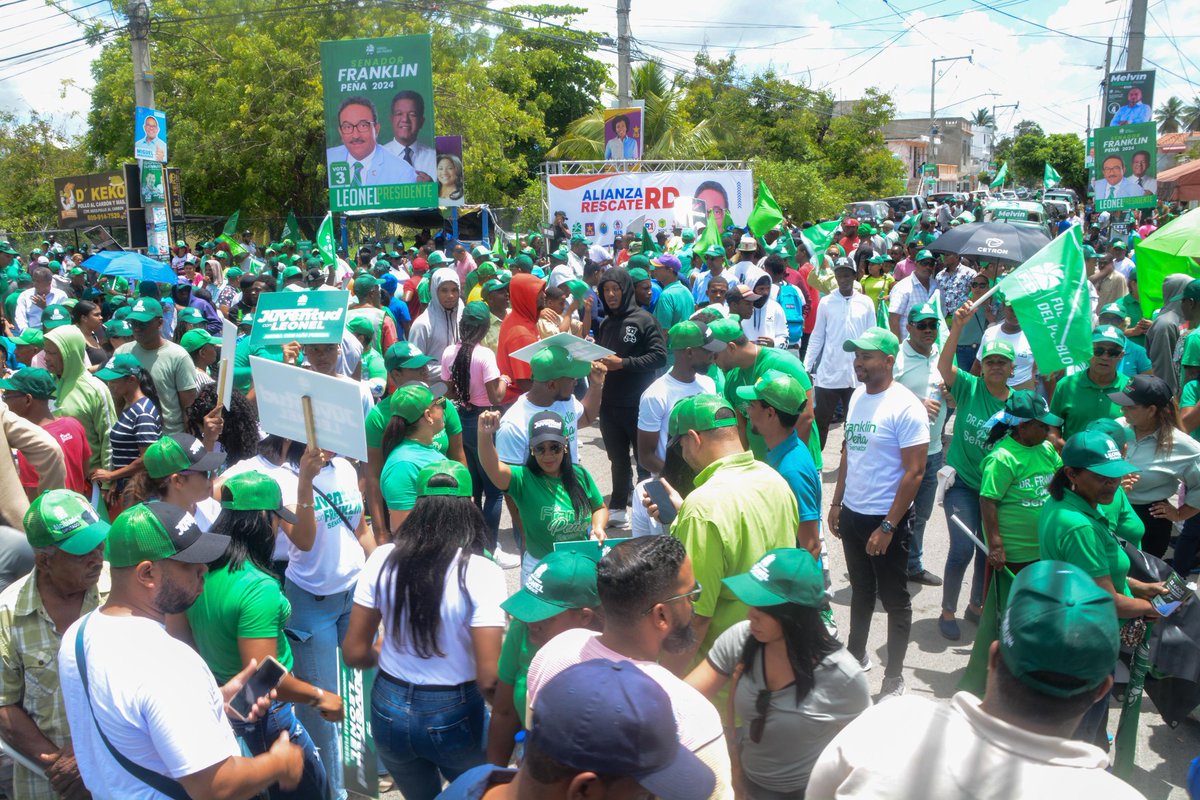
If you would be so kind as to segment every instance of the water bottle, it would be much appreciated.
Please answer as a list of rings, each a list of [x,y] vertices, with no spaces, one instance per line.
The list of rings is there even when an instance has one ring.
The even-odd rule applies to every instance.
[[[525,752],[525,745],[527,734],[527,730],[521,730],[515,734],[514,738],[515,744],[513,754],[513,760],[519,769],[523,761]]]

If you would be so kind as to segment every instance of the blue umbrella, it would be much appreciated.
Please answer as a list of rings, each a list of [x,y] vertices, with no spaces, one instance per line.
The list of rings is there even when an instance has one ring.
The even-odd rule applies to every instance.
[[[149,280],[159,283],[176,284],[178,279],[174,270],[167,264],[135,252],[102,251],[82,262],[82,266],[102,274],[125,278],[136,281]]]

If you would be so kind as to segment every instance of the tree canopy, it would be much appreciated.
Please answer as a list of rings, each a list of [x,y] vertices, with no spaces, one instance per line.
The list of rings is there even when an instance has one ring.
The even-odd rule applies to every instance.
[[[997,164],[1009,162],[1009,175],[1017,184],[1029,187],[1041,187],[1044,174],[1044,166],[1047,162],[1062,176],[1061,185],[1075,190],[1081,197],[1086,196],[1088,177],[1084,164],[1085,146],[1083,140],[1076,134],[1045,134],[1040,126],[1028,120],[1023,120],[1015,126],[1013,136],[1001,138],[996,145],[994,160]]]

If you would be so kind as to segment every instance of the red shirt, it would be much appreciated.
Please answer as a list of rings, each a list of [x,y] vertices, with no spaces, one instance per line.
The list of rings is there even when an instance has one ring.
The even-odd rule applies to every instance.
[[[807,279],[814,268],[812,263],[805,261],[796,273],[799,278],[798,289],[804,294],[807,306],[804,313],[803,332],[811,335],[815,325],[817,307],[820,300],[820,294],[808,284]]]
[[[85,430],[79,421],[71,417],[59,417],[41,427],[55,438],[63,452],[66,471],[65,488],[90,497],[91,485],[85,474],[85,467],[91,457],[91,450],[86,438]],[[39,476],[34,468],[18,450],[19,477],[23,487],[36,488],[39,482]]]

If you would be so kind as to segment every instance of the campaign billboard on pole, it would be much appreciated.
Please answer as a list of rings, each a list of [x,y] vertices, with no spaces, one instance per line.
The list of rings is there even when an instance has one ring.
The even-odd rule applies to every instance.
[[[1095,179],[1092,184],[1096,211],[1128,210],[1155,207],[1157,203],[1156,124],[1151,122],[1117,127],[1098,128],[1095,132]]]
[[[710,210],[714,212],[717,225],[723,230],[731,222],[744,224],[753,206],[752,173],[748,170],[704,170],[677,172],[634,172],[585,175],[552,175],[548,177],[548,198],[551,212],[564,211],[573,230],[577,224],[584,235],[607,242],[629,230],[630,224],[640,222],[652,234],[676,224],[681,203],[691,209],[693,220],[706,220]]]
[[[463,206],[465,195],[462,136],[436,136],[435,140],[436,146],[436,181],[438,185],[438,207]]]
[[[643,124],[644,104],[633,107],[604,109],[603,113],[605,149],[604,160],[638,160],[642,158],[643,148]]]
[[[1105,92],[1104,126],[1121,126],[1151,122],[1153,118],[1153,97],[1155,77],[1155,70],[1142,70],[1110,73]]]
[[[431,37],[427,34],[381,38],[325,41],[320,44],[327,151],[327,173],[331,211],[366,211],[438,207],[434,121]]]
[[[120,170],[101,173],[57,178],[54,182],[58,206],[59,228],[87,228],[103,222],[124,221],[126,212],[126,183],[124,175]]]
[[[162,162],[168,161],[167,128],[165,112],[139,106],[135,108],[134,157],[138,159]]]

